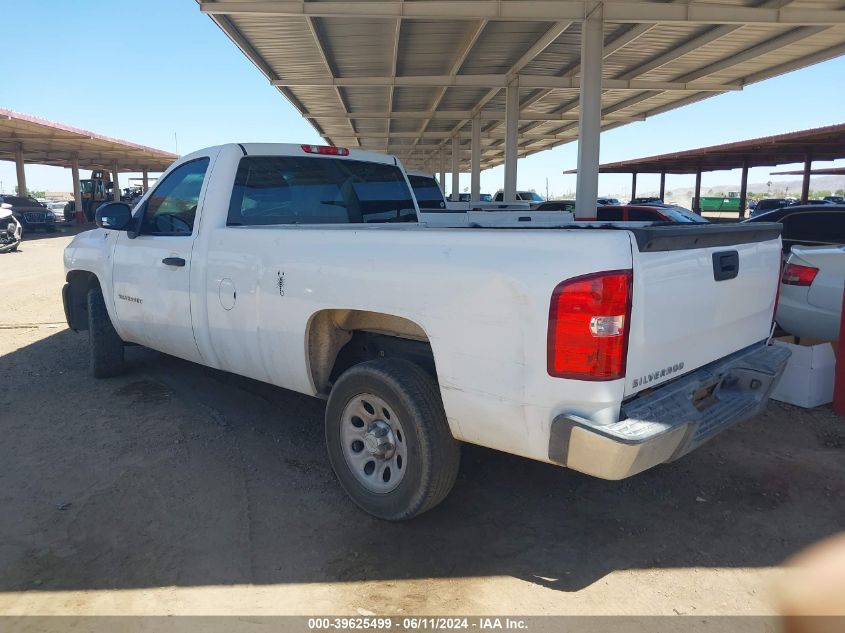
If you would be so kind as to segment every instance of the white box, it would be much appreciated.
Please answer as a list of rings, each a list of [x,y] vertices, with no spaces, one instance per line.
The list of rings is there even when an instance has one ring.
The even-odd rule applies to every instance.
[[[833,399],[836,360],[831,343],[827,342],[819,344],[795,344],[776,339],[773,344],[787,347],[792,353],[781,378],[770,398],[805,408],[812,408],[830,403]]]

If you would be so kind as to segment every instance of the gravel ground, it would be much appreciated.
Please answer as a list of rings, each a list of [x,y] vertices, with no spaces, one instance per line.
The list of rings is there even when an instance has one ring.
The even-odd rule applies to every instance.
[[[19,253],[0,256],[0,434],[0,614],[491,614],[771,614],[768,590],[784,559],[814,541],[845,528],[845,422],[826,407],[811,412],[773,402],[764,415],[727,432],[684,459],[622,482],[599,481],[570,471],[471,446],[464,447],[461,473],[453,493],[440,507],[408,524],[385,524],[363,514],[348,502],[335,482],[323,448],[323,402],[140,348],[128,349],[131,371],[118,379],[95,381],[87,374],[87,335],[70,332],[63,323],[61,250],[69,240],[69,228],[61,234],[25,241]]]

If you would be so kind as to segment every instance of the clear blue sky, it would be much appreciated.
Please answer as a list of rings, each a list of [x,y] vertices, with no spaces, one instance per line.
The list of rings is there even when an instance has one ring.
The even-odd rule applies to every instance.
[[[0,0],[0,14],[3,18],[0,65],[0,106],[154,147],[174,151],[185,153],[205,146],[234,141],[320,142],[315,132],[191,0],[145,0],[141,2],[86,0],[82,2]],[[601,159],[605,162],[844,122],[845,84],[845,56],[826,63],[795,72],[602,134]],[[519,161],[519,188],[545,191],[547,177],[552,193],[575,190],[575,176],[561,176],[561,171],[575,166],[577,147],[574,143]],[[39,166],[26,166],[29,189],[71,190],[69,170]],[[599,189],[603,195],[629,193],[630,177],[622,175],[601,176]],[[502,187],[503,171],[497,168],[482,173],[482,190],[493,192]],[[703,175],[703,187],[738,182],[737,173],[719,172]],[[15,185],[14,164],[0,161],[0,180],[8,193]],[[751,170],[750,182],[773,180],[767,168]],[[640,176],[639,190],[657,189],[658,177]],[[667,177],[669,189],[693,184],[691,177]],[[461,189],[469,185],[469,175],[462,177]]]

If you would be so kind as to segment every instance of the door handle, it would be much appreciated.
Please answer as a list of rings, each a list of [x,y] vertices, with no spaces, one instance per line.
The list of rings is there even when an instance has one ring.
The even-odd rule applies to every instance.
[[[178,257],[167,257],[162,260],[162,263],[169,266],[184,267],[186,263],[185,259]]]

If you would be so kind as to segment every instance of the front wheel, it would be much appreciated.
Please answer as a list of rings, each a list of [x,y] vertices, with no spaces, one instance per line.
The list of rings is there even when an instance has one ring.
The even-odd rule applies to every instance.
[[[124,370],[124,344],[116,332],[108,315],[101,288],[95,288],[88,291],[87,299],[89,334],[90,364],[91,372],[95,378],[105,378],[120,375]]]
[[[394,521],[410,519],[436,506],[448,495],[457,477],[460,458],[459,444],[451,435],[437,385],[433,379],[417,365],[401,359],[367,361],[346,371],[333,387],[328,401],[325,425],[328,454],[333,468],[343,488],[359,507],[378,518]]]

